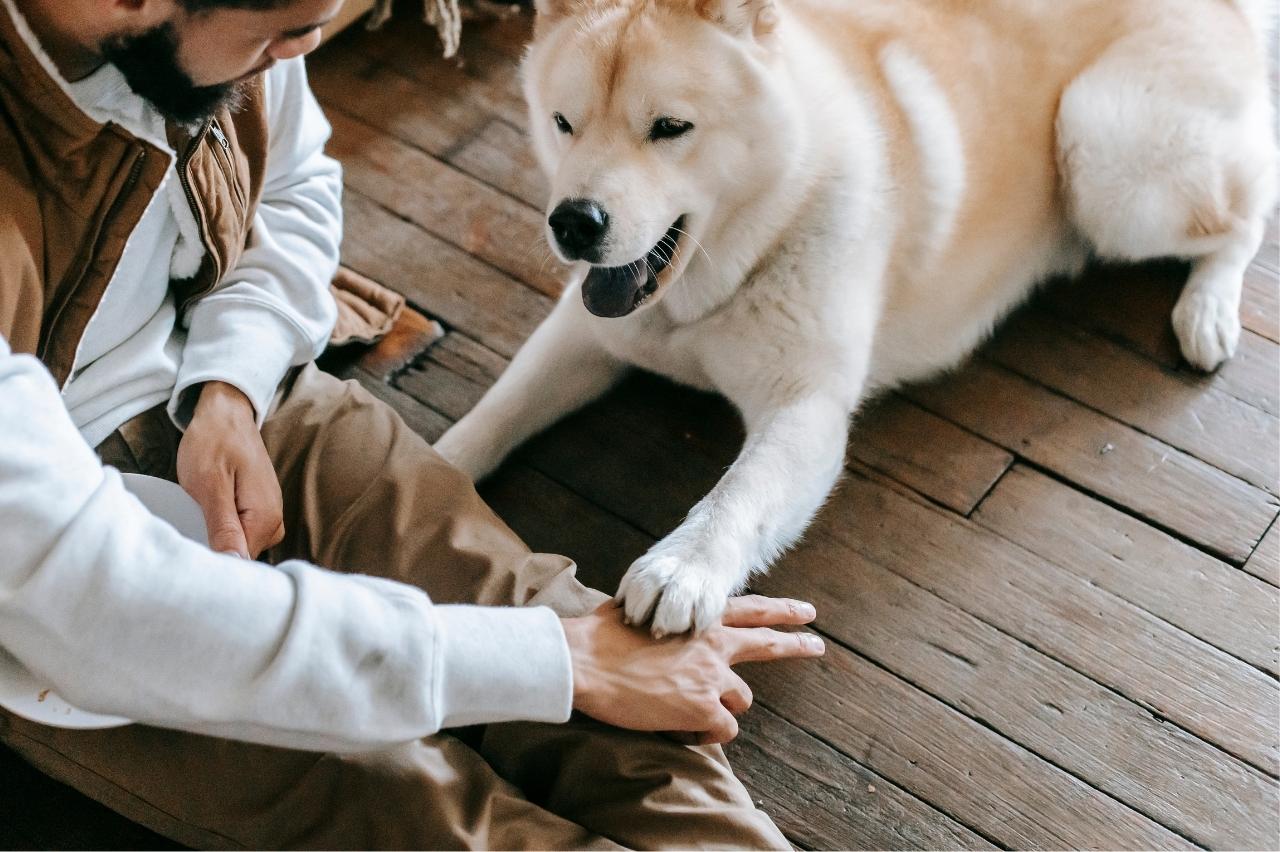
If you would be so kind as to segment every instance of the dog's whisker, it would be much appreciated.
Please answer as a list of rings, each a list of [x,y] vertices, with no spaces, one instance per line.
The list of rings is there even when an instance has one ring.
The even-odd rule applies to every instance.
[[[686,237],[695,244],[696,247],[706,256],[708,263],[715,267],[715,262],[709,253],[699,241],[685,230],[675,227],[673,230]]]
[[[557,263],[557,259],[554,254],[549,248],[545,248],[543,254],[541,263],[539,267],[539,275],[545,273],[550,264]]]
[[[655,247],[655,251],[662,260],[665,265],[671,265],[675,252],[678,251],[678,243],[671,240],[669,236],[665,236]]]
[[[672,264],[681,259],[682,255],[682,248],[678,240],[672,243]]]

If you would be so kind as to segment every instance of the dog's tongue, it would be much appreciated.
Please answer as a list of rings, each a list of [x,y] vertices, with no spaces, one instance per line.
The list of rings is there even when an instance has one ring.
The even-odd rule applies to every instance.
[[[657,285],[648,267],[644,262],[637,262],[621,267],[593,267],[584,282],[582,289],[583,300],[586,307],[593,315],[609,318],[622,317],[632,312]]]

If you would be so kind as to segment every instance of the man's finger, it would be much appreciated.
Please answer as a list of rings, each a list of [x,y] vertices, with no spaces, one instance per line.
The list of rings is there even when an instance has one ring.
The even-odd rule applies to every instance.
[[[701,733],[698,738],[699,744],[705,745],[722,744],[732,741],[737,735],[739,730],[737,719],[725,708],[713,719],[713,725],[707,730]]]
[[[232,487],[229,482],[212,487],[193,495],[200,505],[204,515],[210,548],[216,552],[236,554],[244,558],[249,558],[249,548],[236,506]]]
[[[731,673],[729,682],[721,698],[722,705],[731,713],[736,716],[743,714],[749,709],[753,701],[753,692],[743,679],[735,674]]]
[[[816,611],[812,604],[789,599],[773,598],[757,595],[748,595],[729,599],[723,619],[723,625],[731,627],[768,627],[778,625],[801,625],[811,623],[816,617]]]
[[[235,499],[251,557],[256,559],[264,551],[280,542],[284,536],[282,497],[274,469],[264,454],[259,465],[246,465],[236,471]]]
[[[822,639],[814,634],[806,632],[785,632],[764,628],[752,628],[735,631],[733,635],[734,648],[730,653],[730,663],[759,662],[793,658],[805,658],[822,656],[825,652],[825,645]]]
[[[251,507],[239,509],[239,519],[244,531],[244,536],[250,556],[256,559],[262,552],[280,542],[284,535],[284,525],[278,514],[264,510],[259,510]]]

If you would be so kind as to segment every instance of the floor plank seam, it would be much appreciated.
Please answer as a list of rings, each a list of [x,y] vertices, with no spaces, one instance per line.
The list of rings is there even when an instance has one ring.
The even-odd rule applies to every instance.
[[[336,112],[377,132],[426,155],[439,159],[434,152],[422,147],[404,136],[376,126],[344,107],[342,101],[335,101],[326,97],[316,97],[325,112]],[[380,59],[371,59],[370,70],[385,72],[416,86],[421,85],[419,81],[404,74],[392,65]],[[477,114],[482,117],[475,122],[481,129],[489,123],[483,117],[495,117],[487,110]],[[468,142],[474,139],[476,128],[472,128],[467,135]],[[446,146],[449,150],[454,146]]]
[[[991,495],[1009,475],[1018,462],[1017,454],[1011,453],[1012,458],[998,477],[996,477],[967,513],[962,516],[970,520],[974,520],[974,517],[987,501]]]
[[[487,187],[540,216],[544,215],[546,211],[532,205],[528,201],[493,183],[486,178],[471,171],[451,160],[443,160],[442,162],[451,167],[456,171]],[[494,121],[501,121],[500,117],[495,117]],[[457,156],[456,152],[451,156]]]
[[[1248,564],[1254,557],[1258,555],[1258,552],[1266,538],[1280,523],[1280,514],[1277,514],[1265,531],[1257,543],[1253,548],[1243,564]],[[1267,582],[1270,585],[1276,585],[1271,583],[1264,578],[1251,575],[1263,582]]]
[[[1045,391],[1067,400],[1112,422],[1117,423],[1164,446],[1175,450],[1206,465],[1223,474],[1271,497],[1276,511],[1280,514],[1280,484],[1273,483],[1270,487],[1257,485],[1223,468],[1214,462],[1199,456],[1194,450],[1172,444],[1140,425],[1120,418],[1077,397],[1059,390],[1030,374],[984,356],[978,355],[986,364],[1016,376]]]
[[[484,132],[499,118],[495,114],[486,113],[488,120],[479,122],[470,132],[461,135],[451,144],[446,146],[438,153],[430,152],[406,142],[410,147],[463,174],[470,174],[451,162],[459,153],[483,136]],[[474,178],[483,183],[479,178]]]
[[[1136,520],[1226,565],[1242,571],[1247,560],[1243,559],[1238,560],[1218,551],[1163,523],[1144,515],[1141,511],[1125,505],[1094,490],[1082,483],[1076,482],[1051,468],[1022,455],[1016,450],[1011,449],[1020,463],[1053,480]],[[1261,536],[1253,546],[1254,551],[1261,540]]]
[[[1077,482],[1058,472],[1024,455],[1021,448],[997,443],[1016,457],[1016,461],[1128,516],[1164,533],[1197,550],[1237,569],[1242,569],[1247,560],[1234,558],[1194,539],[1185,534],[1150,517],[1138,510],[1121,503],[1094,490],[1084,483]],[[963,425],[944,411],[913,399],[921,407],[957,426]],[[1052,393],[1073,403],[1070,398],[1047,389]],[[1252,545],[1254,549],[1263,537],[1259,537]],[[1249,486],[1263,493],[1268,493],[1253,486]],[[1238,477],[1232,477],[1241,482]]]
[[[859,469],[854,465],[860,465],[875,472],[903,488],[913,496],[930,506],[958,517],[968,517],[968,515],[959,511],[943,502],[938,498],[925,492],[920,488],[904,482],[894,476],[892,472],[875,465],[855,459],[842,467],[843,472],[854,475],[859,475]],[[1003,478],[1003,472],[999,478]]]

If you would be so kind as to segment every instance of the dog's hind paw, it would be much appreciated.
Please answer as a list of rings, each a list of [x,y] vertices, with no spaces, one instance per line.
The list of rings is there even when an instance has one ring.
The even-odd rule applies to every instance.
[[[1184,357],[1192,366],[1207,372],[1214,370],[1235,353],[1241,331],[1237,305],[1233,301],[1211,292],[1187,290],[1179,300],[1172,314],[1172,324]]]
[[[734,585],[731,579],[700,561],[657,552],[650,552],[634,562],[621,582],[616,598],[623,606],[628,622],[637,625],[650,623],[653,634],[658,637],[683,633],[694,630],[699,632],[719,623]]]

